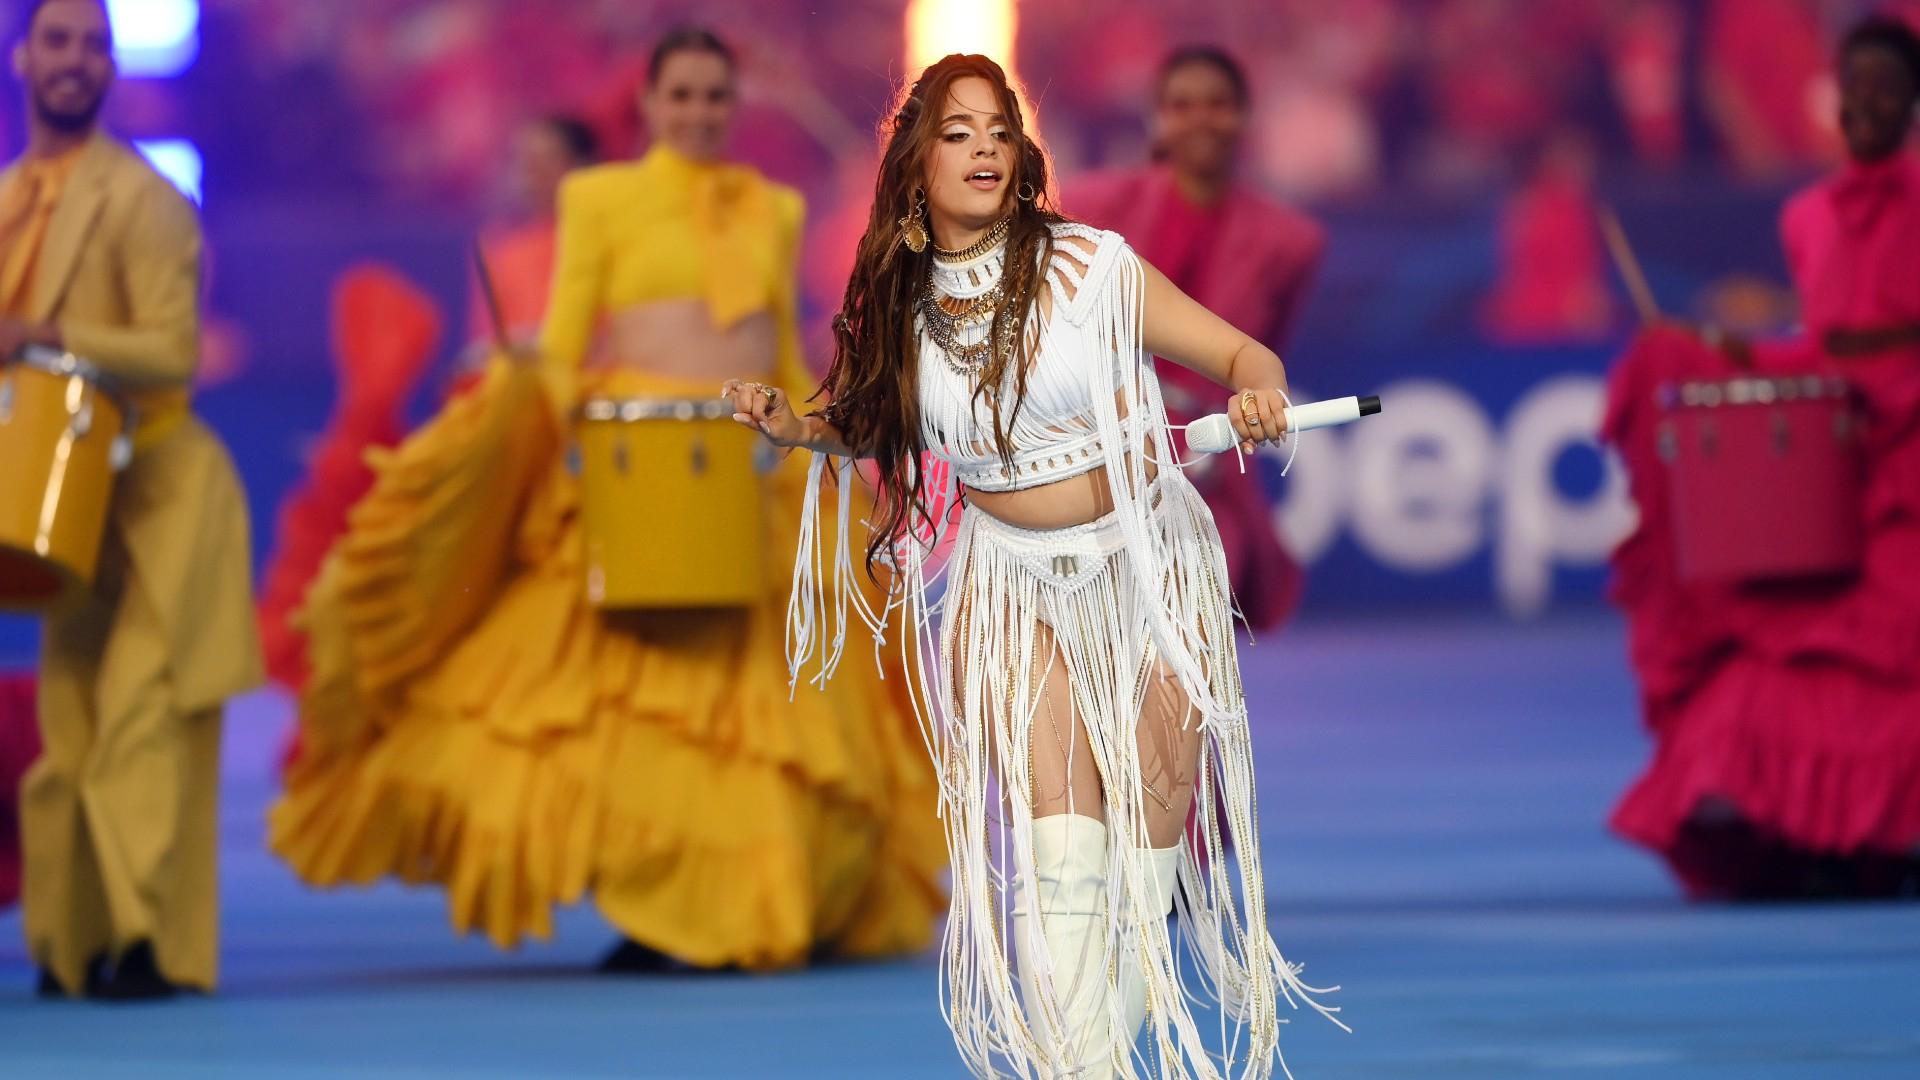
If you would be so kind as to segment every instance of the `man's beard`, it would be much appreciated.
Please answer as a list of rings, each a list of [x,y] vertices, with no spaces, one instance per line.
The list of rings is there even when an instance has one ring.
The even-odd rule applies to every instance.
[[[87,104],[81,108],[63,111],[50,106],[41,96],[35,95],[34,108],[37,119],[46,126],[63,134],[77,134],[89,130],[95,123],[104,104],[105,94],[100,92]]]

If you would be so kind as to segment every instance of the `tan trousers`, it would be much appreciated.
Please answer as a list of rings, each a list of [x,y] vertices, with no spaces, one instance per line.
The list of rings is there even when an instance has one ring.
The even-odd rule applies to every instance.
[[[162,974],[177,984],[211,990],[217,976],[217,795],[222,707],[184,712],[176,706],[168,670],[166,628],[129,570],[125,555],[110,535],[101,557],[100,581],[86,603],[46,620],[38,708],[44,749],[22,785],[21,824],[24,853],[23,914],[30,955],[74,994],[83,988],[87,966],[94,957],[114,958],[139,941],[151,942]]]

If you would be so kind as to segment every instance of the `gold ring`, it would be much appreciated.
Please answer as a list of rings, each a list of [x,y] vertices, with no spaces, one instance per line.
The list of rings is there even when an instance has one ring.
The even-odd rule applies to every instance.
[[[1261,421],[1255,406],[1256,402],[1255,396],[1251,390],[1246,390],[1241,393],[1240,403],[1243,420],[1250,429],[1257,430],[1261,428]]]

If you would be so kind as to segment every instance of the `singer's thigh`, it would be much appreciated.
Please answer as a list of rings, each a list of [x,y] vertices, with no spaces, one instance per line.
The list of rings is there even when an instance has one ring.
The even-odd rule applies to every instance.
[[[1203,739],[1200,716],[1172,670],[1154,657],[1147,666],[1145,692],[1136,725],[1136,737],[1144,790],[1140,793],[1150,846],[1162,848],[1178,843],[1191,812]]]
[[[1085,727],[1085,718],[1075,706],[1068,664],[1050,628],[1041,623],[1036,627],[1033,713],[1028,752],[1032,779],[1031,804],[1034,818],[1074,813],[1105,822],[1101,777]]]
[[[1068,664],[1050,627],[1036,621],[1029,632],[1034,635],[1030,670],[981,671],[975,679],[971,667],[983,661],[958,647],[950,659],[950,690],[955,711],[984,719],[988,748],[1005,799],[1026,798],[1034,818],[1074,813],[1105,822],[1100,772],[1087,736],[1084,719],[1074,705]],[[972,597],[965,598],[947,616],[954,624],[954,642],[976,641]],[[1013,711],[1017,706],[1017,680],[1027,680],[1031,708],[1026,739],[1016,741]],[[1029,784],[1024,792],[1018,789],[1010,753],[1024,754]],[[970,689],[984,700],[969,701]]]

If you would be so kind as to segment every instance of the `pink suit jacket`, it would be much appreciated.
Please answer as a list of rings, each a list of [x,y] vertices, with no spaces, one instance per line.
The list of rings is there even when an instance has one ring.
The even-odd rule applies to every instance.
[[[1293,325],[1304,295],[1323,256],[1326,242],[1324,229],[1304,213],[1236,184],[1225,197],[1219,237],[1202,276],[1208,288],[1194,298],[1246,333],[1279,352]],[[1139,246],[1153,233],[1156,214],[1176,196],[1171,170],[1156,165],[1144,169],[1096,173],[1080,178],[1066,189],[1065,212],[1092,225],[1120,233]],[[1141,254],[1151,262],[1153,254],[1141,248]]]

